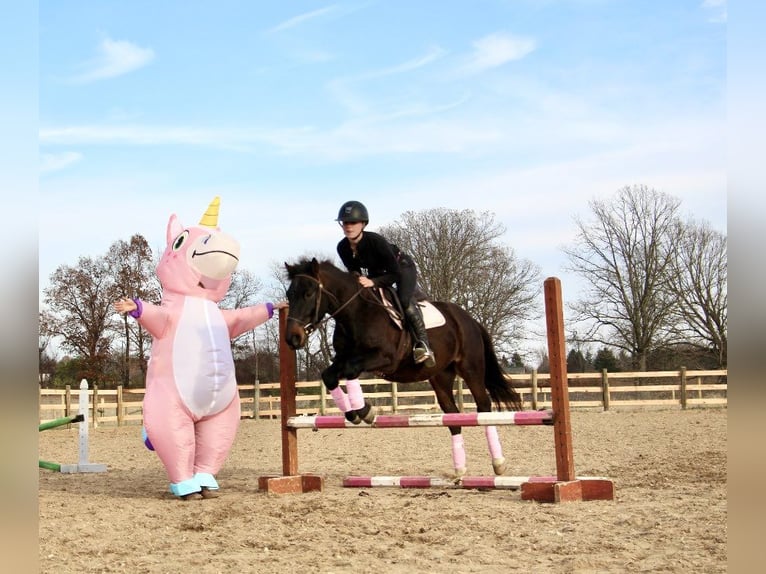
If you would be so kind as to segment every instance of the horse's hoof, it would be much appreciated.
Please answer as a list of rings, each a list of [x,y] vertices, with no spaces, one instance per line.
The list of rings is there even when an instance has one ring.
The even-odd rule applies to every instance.
[[[503,475],[507,468],[507,462],[504,456],[500,458],[493,459],[492,463],[495,475]]]
[[[362,421],[361,417],[357,414],[357,411],[355,411],[351,410],[344,413],[346,420],[350,422],[355,425],[359,425]]]
[[[359,416],[365,423],[369,424],[373,423],[375,419],[376,413],[375,409],[370,405],[366,403],[364,407],[356,411]]]
[[[460,468],[455,468],[455,476],[458,480],[459,479],[466,475],[467,469],[466,467],[458,467]]]
[[[202,487],[201,494],[202,499],[207,499],[218,498],[220,495],[218,489],[211,489],[207,487]]]
[[[181,496],[180,498],[184,501],[200,500],[204,497],[203,496],[200,492],[194,492]]]

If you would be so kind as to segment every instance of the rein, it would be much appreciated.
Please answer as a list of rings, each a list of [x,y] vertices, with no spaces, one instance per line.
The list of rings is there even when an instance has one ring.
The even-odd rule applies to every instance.
[[[306,274],[299,274],[294,277],[301,277],[310,279],[318,284],[319,290],[316,300],[313,316],[313,320],[302,326],[307,335],[309,335],[320,326],[337,315],[365,290],[360,286],[355,294],[351,296],[348,300],[341,305],[332,313],[320,321],[319,315],[322,293],[326,293],[337,305],[339,302],[336,296],[331,292],[326,289],[320,279]],[[300,321],[292,317],[286,318],[300,323]]]

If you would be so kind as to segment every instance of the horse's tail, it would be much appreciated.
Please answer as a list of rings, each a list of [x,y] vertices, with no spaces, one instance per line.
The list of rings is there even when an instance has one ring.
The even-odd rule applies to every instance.
[[[485,385],[490,396],[500,410],[504,408],[518,411],[523,410],[522,398],[519,394],[512,386],[510,382],[504,376],[494,349],[493,343],[486,329],[480,324],[484,346],[485,364]]]

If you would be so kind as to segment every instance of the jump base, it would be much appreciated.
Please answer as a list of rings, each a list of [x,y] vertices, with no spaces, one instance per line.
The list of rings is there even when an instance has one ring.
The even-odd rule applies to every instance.
[[[304,493],[314,491],[323,491],[323,480],[321,476],[307,474],[301,475],[291,475],[287,476],[275,475],[259,477],[258,482],[259,490],[274,494],[283,494]]]
[[[584,478],[571,481],[558,481],[546,482],[542,481],[526,482],[521,485],[521,500],[528,500],[557,503],[581,501],[606,500],[614,500],[615,490],[613,481],[605,478],[598,478],[590,479]]]

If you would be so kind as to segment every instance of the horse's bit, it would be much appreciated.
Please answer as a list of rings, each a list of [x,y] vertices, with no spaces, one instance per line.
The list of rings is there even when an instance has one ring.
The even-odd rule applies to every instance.
[[[346,302],[341,305],[332,313],[325,318],[320,320],[319,314],[320,310],[322,293],[326,293],[329,297],[333,299],[337,306],[338,300],[333,293],[325,289],[320,279],[307,274],[299,274],[294,277],[301,277],[310,279],[318,284],[318,294],[316,298],[315,307],[313,315],[313,320],[302,326],[307,335],[309,335],[324,323],[333,318],[363,292],[363,288],[360,287],[355,294],[350,297]],[[286,318],[301,323],[298,319],[291,317]]]

